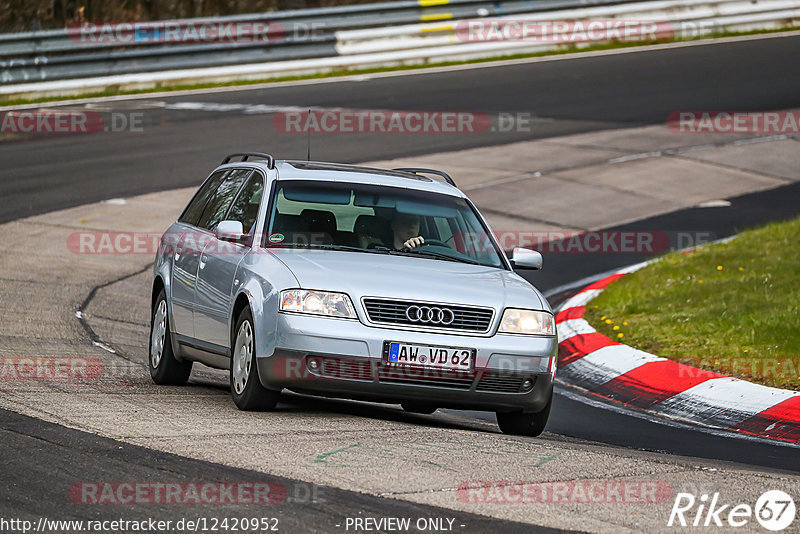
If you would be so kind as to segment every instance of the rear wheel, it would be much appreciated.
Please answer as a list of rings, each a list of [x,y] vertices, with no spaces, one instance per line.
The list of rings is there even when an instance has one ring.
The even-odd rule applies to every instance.
[[[544,430],[549,417],[552,401],[552,391],[550,397],[546,405],[541,411],[533,413],[513,412],[497,412],[496,414],[498,425],[503,433],[508,434],[534,437],[540,435]]]
[[[176,360],[172,347],[167,304],[165,292],[162,288],[158,296],[152,313],[148,365],[151,377],[156,384],[163,385],[183,385],[187,382],[191,372],[193,362]]]
[[[431,414],[438,410],[436,406],[420,402],[405,402],[400,404],[404,410],[408,412],[422,414]]]
[[[264,411],[273,409],[278,401],[280,393],[266,388],[261,384],[258,374],[258,367],[256,363],[255,345],[255,329],[252,314],[249,308],[245,308],[240,314],[236,324],[232,353],[230,372],[230,381],[232,396],[235,404],[240,410],[249,411]]]

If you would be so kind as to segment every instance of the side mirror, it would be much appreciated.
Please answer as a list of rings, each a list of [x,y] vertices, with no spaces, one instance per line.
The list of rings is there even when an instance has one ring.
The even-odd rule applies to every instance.
[[[513,268],[540,270],[542,267],[542,256],[538,251],[522,248],[516,248],[513,250],[511,262]]]
[[[219,223],[216,228],[216,237],[221,241],[225,241],[239,243],[243,239],[244,235],[243,227],[242,223],[238,221],[227,220]]]

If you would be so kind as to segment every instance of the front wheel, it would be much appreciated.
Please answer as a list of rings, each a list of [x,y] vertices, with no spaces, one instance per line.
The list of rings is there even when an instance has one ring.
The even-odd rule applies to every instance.
[[[533,413],[513,412],[496,412],[497,421],[501,431],[506,434],[535,437],[540,435],[544,430],[548,420],[552,403],[552,391],[550,397],[546,405],[541,411]]]
[[[232,347],[230,374],[230,382],[232,395],[234,402],[239,409],[245,411],[265,411],[273,409],[278,401],[280,392],[266,389],[261,383],[258,374],[258,367],[256,363],[255,344],[255,331],[253,317],[249,308],[244,309],[237,320]]]
[[[151,327],[148,364],[151,377],[156,384],[163,385],[185,385],[190,375],[193,362],[189,361],[180,361],[176,359],[172,347],[167,304],[165,292],[162,288],[157,298],[151,318]]]

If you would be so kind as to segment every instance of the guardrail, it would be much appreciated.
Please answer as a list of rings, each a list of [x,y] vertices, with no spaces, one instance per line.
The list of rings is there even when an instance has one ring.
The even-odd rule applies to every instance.
[[[728,31],[744,31],[760,29],[772,29],[800,25],[800,0],[771,0],[763,1],[739,0],[654,0],[627,4],[589,7],[499,17],[488,20],[523,22],[532,22],[552,20],[623,20],[654,23],[656,39],[677,38],[688,38]],[[405,50],[425,50],[425,52],[414,52],[415,56],[429,60],[445,57],[449,58],[470,59],[486,56],[537,52],[562,47],[582,47],[597,44],[596,40],[570,41],[567,34],[572,31],[572,27],[555,28],[547,41],[536,39],[485,40],[471,41],[463,36],[468,29],[452,22],[445,24],[422,24],[337,32],[337,52],[341,55],[358,55]]]
[[[527,0],[502,0],[498,2],[483,0],[420,0],[265,13],[249,15],[119,25],[90,24],[70,29],[0,35],[0,81],[4,84],[177,69],[336,56],[337,31],[416,23],[426,21],[533,12],[593,5],[618,4],[634,0],[543,0],[534,4]],[[219,38],[206,42],[197,42],[196,31],[208,27],[220,29],[228,27],[238,28],[238,33],[228,42]],[[172,39],[167,36],[167,30],[172,30]]]
[[[571,41],[555,32],[549,40],[495,38],[475,41],[464,37],[463,26],[468,19],[500,24],[513,21],[598,20],[658,21],[656,38],[697,36],[714,32],[777,28],[800,25],[800,0],[542,0],[534,3],[529,0],[409,0],[404,1],[225,17],[107,26],[102,25],[68,29],[0,35],[0,94],[67,93],[111,86],[149,87],[163,83],[249,79],[343,69],[498,56],[596,44],[597,40]],[[219,32],[199,35],[205,27]],[[226,28],[232,29],[230,34],[218,33]]]

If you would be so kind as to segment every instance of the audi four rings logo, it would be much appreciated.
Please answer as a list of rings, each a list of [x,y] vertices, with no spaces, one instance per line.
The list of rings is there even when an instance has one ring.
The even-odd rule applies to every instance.
[[[406,312],[406,316],[410,321],[440,325],[450,325],[455,320],[455,315],[452,310],[445,308],[412,305],[407,308]]]

